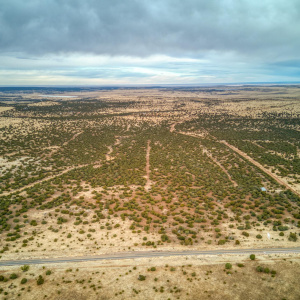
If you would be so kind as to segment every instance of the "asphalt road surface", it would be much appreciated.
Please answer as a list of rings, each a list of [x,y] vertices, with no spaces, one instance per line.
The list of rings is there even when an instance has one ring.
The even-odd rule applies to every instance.
[[[292,253],[290,254],[300,253],[300,247],[296,247],[292,248],[268,248],[252,249],[212,250],[198,251],[194,250],[188,251],[150,251],[124,252],[109,254],[105,254],[97,256],[68,257],[36,259],[16,260],[0,261],[0,266],[28,265],[41,264],[48,264],[52,263],[56,264],[60,263],[81,262],[89,261],[108,260],[121,260],[125,259],[148,258],[159,257],[182,256],[206,256],[228,254],[277,254],[286,253],[284,254]]]

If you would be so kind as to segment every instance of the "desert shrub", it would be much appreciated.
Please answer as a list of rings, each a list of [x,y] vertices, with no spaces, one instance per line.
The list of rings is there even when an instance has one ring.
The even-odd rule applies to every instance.
[[[30,223],[30,225],[35,226],[37,226],[37,221],[36,220],[32,220]]]
[[[257,272],[263,272],[264,270],[264,268],[260,266],[257,266],[256,269]]]
[[[46,275],[51,275],[52,271],[51,273],[51,270],[47,270],[46,273]]]
[[[289,229],[289,227],[288,226],[284,226],[280,225],[279,227],[278,225],[278,230],[281,231],[285,231]]]
[[[40,274],[37,280],[37,285],[42,285],[44,283],[44,279]]]
[[[166,234],[162,234],[161,236],[161,240],[164,242],[168,241],[169,239],[169,238]]]
[[[18,275],[14,273],[13,272],[10,276],[10,279],[14,279],[18,278]]]
[[[255,255],[253,254],[251,254],[250,257],[251,260],[255,260]]]
[[[262,239],[262,237],[259,233],[258,235],[256,235],[257,240],[258,239]]]
[[[288,240],[289,238],[289,241],[292,241],[296,242],[297,241],[297,237],[296,233],[294,233],[290,232],[289,236]]]
[[[247,237],[249,237],[249,233],[244,231],[243,230],[242,235],[243,235]]]
[[[230,269],[232,268],[232,264],[228,263],[225,264],[225,269],[229,270]]]
[[[24,277],[21,281],[21,284],[23,284],[27,283],[27,279],[25,278]]]
[[[139,281],[144,281],[146,278],[147,277],[143,275],[139,275],[138,278]]]
[[[25,265],[21,267],[21,270],[24,272],[28,271],[30,267],[28,266],[30,265]]]
[[[284,236],[284,232],[280,232],[279,235],[280,236]]]

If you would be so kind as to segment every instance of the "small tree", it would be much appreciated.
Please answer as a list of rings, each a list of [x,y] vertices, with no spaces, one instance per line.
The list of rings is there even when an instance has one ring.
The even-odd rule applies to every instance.
[[[255,255],[253,254],[251,254],[250,257],[251,260],[255,260]]]

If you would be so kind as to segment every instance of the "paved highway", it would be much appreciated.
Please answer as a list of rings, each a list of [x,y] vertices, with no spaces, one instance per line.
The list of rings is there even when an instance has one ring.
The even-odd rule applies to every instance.
[[[48,258],[37,259],[15,260],[0,261],[0,266],[26,265],[58,263],[83,262],[88,261],[111,260],[121,260],[126,259],[147,258],[159,257],[182,256],[206,256],[228,254],[279,254],[283,253],[288,254],[300,253],[300,247],[296,247],[294,248],[271,248],[249,249],[239,249],[217,250],[208,250],[198,251],[194,250],[188,251],[150,251],[124,252],[94,256],[70,257]]]

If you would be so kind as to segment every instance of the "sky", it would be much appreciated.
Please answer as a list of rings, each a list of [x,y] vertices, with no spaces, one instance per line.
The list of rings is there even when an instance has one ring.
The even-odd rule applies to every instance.
[[[0,0],[0,86],[39,85],[119,85],[186,84],[261,82],[300,82],[300,0],[132,0]]]

